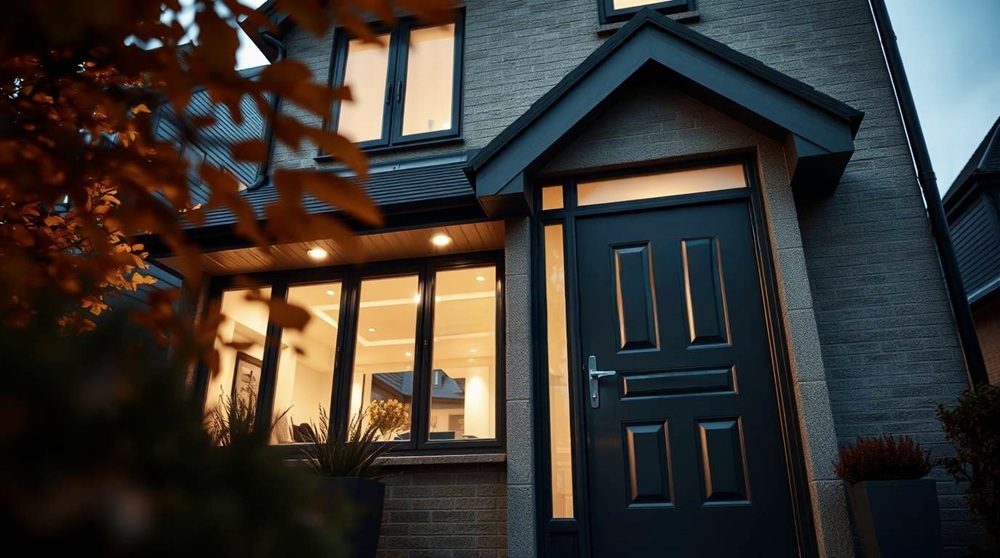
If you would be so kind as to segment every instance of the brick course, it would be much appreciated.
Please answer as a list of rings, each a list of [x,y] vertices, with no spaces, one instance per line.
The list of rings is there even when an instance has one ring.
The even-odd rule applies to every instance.
[[[507,554],[507,513],[506,466],[499,464],[463,464],[390,467],[385,470],[390,474],[384,481],[387,486],[382,528],[378,553],[378,558],[505,558]]]

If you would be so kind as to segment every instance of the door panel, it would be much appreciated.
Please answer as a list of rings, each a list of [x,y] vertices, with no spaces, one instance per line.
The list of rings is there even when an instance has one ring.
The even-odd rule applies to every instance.
[[[768,333],[748,202],[743,199],[724,203],[577,218],[577,247],[582,363],[594,354],[600,369],[617,371],[616,375],[599,379],[599,406],[586,405],[587,448],[593,556],[795,556],[797,549]],[[580,382],[589,390],[589,377]]]

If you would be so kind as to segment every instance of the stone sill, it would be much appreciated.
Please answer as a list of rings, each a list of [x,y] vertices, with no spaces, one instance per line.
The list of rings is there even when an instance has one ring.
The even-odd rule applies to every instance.
[[[377,460],[377,464],[388,467],[406,466],[427,465],[498,463],[506,462],[506,453],[481,453],[477,454],[437,455],[413,455],[409,456],[403,455],[382,457]]]
[[[695,10],[686,12],[666,14],[669,18],[682,23],[690,23],[700,21],[700,11]],[[596,30],[597,36],[605,36],[613,33],[625,25],[629,20],[624,21],[598,25]]]

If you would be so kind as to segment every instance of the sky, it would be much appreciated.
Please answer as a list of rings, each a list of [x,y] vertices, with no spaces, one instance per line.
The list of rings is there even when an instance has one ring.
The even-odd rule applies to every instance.
[[[885,0],[888,8],[942,195],[945,193],[992,125],[1000,115],[1000,0]],[[239,67],[252,67],[267,63],[262,54],[243,35],[239,58]],[[257,6],[264,0],[241,0],[245,5]]]

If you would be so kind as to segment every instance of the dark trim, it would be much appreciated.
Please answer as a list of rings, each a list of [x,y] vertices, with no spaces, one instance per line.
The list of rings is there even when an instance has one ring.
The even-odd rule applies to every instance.
[[[687,12],[695,10],[694,0],[667,0],[659,2],[652,2],[645,6],[639,6],[630,8],[614,9],[614,0],[597,0],[598,6],[599,20],[601,24],[607,24],[627,20],[645,8],[652,9],[664,14]]]
[[[405,107],[406,71],[409,51],[404,45],[408,45],[412,31],[435,25],[419,22],[412,18],[403,18],[393,27],[377,24],[373,25],[376,34],[389,34],[388,59],[384,105],[382,116],[382,130],[380,138],[356,142],[357,146],[365,151],[380,152],[415,146],[421,146],[461,141],[461,129],[464,47],[464,8],[455,9],[454,73],[453,77],[451,129],[402,136],[403,114]],[[337,88],[344,83],[350,38],[344,28],[336,30],[331,61],[329,83]],[[331,112],[330,120],[324,122],[324,129],[336,130],[341,108],[340,103],[335,103]],[[337,159],[317,149],[316,162],[329,162]]]
[[[343,436],[347,430],[360,300],[360,287],[364,280],[416,274],[423,301],[418,308],[415,326],[414,369],[414,386],[411,403],[411,435],[409,441],[393,442],[393,453],[400,455],[489,453],[504,449],[506,436],[505,379],[504,293],[503,288],[504,264],[502,251],[483,252],[333,267],[296,270],[278,270],[238,276],[252,284],[271,288],[271,297],[286,300],[289,288],[320,283],[341,282],[341,306],[334,369],[334,377],[330,401],[331,435]],[[495,438],[490,440],[429,441],[426,435],[429,429],[430,391],[433,337],[434,279],[436,272],[482,266],[495,266],[496,276],[495,403]],[[258,395],[257,417],[271,417],[278,370],[282,330],[269,319]],[[221,276],[212,279],[209,295],[211,300],[219,300],[226,289],[235,286],[236,276]],[[205,404],[207,395],[208,371],[203,364],[198,368],[195,390]],[[273,450],[288,458],[301,456],[301,445],[295,444],[272,445]],[[256,429],[263,442],[267,443],[267,426],[262,421]]]
[[[931,232],[935,242],[962,347],[969,381],[972,386],[989,385],[989,378],[957,260],[935,174],[896,39],[884,0],[869,0],[876,29],[878,33],[902,119],[922,192],[928,210]]]
[[[799,423],[778,288],[777,276],[755,159],[752,152],[671,164],[643,165],[629,168],[581,173],[560,180],[564,193],[564,209],[537,212],[532,220],[532,250],[544,249],[544,225],[562,223],[564,232],[564,253],[569,369],[574,372],[584,369],[580,357],[579,296],[575,218],[588,215],[624,213],[651,209],[708,204],[737,199],[746,199],[749,204],[761,284],[763,288],[762,299],[771,347],[772,366],[776,377],[776,394],[789,481],[789,488],[798,542],[802,557],[819,556],[808,486],[808,477],[802,441],[804,434]],[[540,435],[536,436],[535,456],[536,502],[539,555],[556,555],[555,534],[578,533],[577,543],[580,556],[589,556],[591,524],[587,483],[586,436],[583,403],[587,396],[582,374],[569,374],[574,480],[574,521],[551,518],[551,475],[548,404],[545,283],[537,278],[532,285],[534,298],[533,343],[535,347],[535,426]],[[677,196],[576,208],[576,183],[588,180],[725,165],[738,163],[744,167],[748,185],[746,189]],[[540,207],[541,186],[556,183],[550,178],[538,180],[534,191],[536,206]],[[534,277],[546,277],[543,258],[535,258]]]

